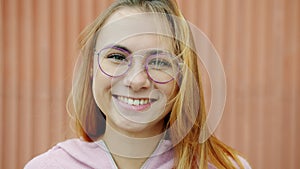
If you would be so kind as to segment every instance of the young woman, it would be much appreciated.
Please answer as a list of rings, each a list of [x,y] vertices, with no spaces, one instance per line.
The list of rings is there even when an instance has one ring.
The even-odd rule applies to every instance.
[[[198,58],[194,48],[194,44],[189,26],[182,16],[175,1],[171,0],[118,0],[81,33],[80,40],[80,56],[74,72],[73,89],[70,95],[68,105],[71,118],[75,125],[76,132],[80,138],[68,140],[58,144],[49,151],[31,160],[25,167],[26,169],[37,168],[121,168],[127,169],[144,168],[158,169],[175,168],[181,169],[194,168],[250,168],[249,164],[236,151],[222,143],[214,136],[208,134],[204,141],[199,141],[200,134],[207,132],[206,115]]]

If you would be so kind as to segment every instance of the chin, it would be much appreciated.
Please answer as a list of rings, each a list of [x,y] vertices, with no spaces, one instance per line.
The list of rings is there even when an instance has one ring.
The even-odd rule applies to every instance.
[[[114,129],[121,133],[132,137],[137,136],[143,136],[148,137],[160,134],[161,132],[161,127],[160,127],[163,122],[163,120],[157,122],[141,123],[134,122],[127,119],[123,117],[118,118],[120,119],[114,119],[112,124],[110,124]]]

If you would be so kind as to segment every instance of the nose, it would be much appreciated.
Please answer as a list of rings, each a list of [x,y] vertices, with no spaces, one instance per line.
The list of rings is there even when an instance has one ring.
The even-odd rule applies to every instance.
[[[151,80],[150,80],[144,67],[143,64],[133,64],[131,68],[127,73],[125,76],[124,80],[124,84],[128,87],[132,89],[134,91],[138,91],[140,90],[149,88],[151,85]]]

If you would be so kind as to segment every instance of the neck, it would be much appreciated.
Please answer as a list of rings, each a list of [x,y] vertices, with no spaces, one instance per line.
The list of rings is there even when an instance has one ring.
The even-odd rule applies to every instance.
[[[138,158],[149,157],[155,149],[159,142],[163,136],[163,134],[160,134],[155,136],[143,138],[138,138],[130,136],[125,135],[117,131],[109,125],[107,123],[105,132],[102,138],[105,142],[109,149],[112,154],[115,154],[121,156],[132,158]]]
[[[119,132],[115,130],[109,125],[107,123],[106,127],[106,130],[102,138],[106,144],[111,154],[119,168],[140,168],[149,156],[150,157],[153,152],[156,148],[164,134],[160,134],[156,136],[144,138],[138,138],[130,137]]]

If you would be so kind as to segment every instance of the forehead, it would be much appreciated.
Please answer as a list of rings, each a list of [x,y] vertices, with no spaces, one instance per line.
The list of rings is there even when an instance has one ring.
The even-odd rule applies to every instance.
[[[135,50],[149,48],[158,48],[156,47],[165,48],[170,48],[171,44],[172,35],[170,30],[167,25],[169,25],[167,20],[163,18],[162,14],[154,13],[149,13],[141,12],[141,10],[134,8],[121,8],[115,12],[108,18],[103,26],[99,31],[96,44],[96,49],[100,49],[106,46],[117,44],[128,45],[132,48],[137,48],[131,50]]]

